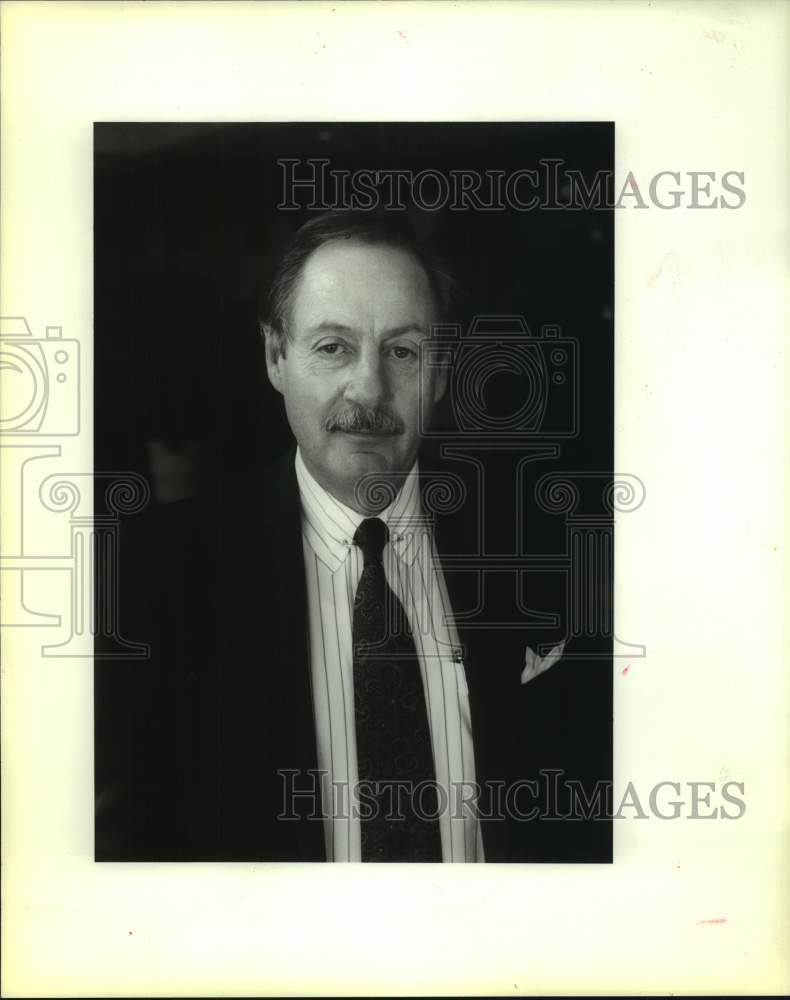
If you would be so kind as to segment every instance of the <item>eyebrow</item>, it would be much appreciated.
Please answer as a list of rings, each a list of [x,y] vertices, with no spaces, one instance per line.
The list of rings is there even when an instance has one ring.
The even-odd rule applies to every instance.
[[[322,321],[322,322],[308,329],[307,333],[312,336],[317,334],[328,333],[359,335],[359,331],[344,324],[332,321]],[[409,323],[396,327],[386,331],[382,335],[383,340],[410,333],[425,334],[424,330],[418,323]]]

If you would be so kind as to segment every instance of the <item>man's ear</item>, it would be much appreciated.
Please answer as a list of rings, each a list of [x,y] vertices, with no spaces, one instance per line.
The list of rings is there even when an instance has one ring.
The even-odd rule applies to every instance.
[[[283,393],[281,365],[283,360],[283,355],[280,348],[279,340],[272,330],[271,326],[264,324],[261,328],[265,343],[266,364],[268,377],[272,385],[276,391]]]

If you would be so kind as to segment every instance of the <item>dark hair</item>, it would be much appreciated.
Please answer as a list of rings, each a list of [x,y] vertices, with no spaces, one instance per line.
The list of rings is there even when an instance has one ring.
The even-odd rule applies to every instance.
[[[327,212],[308,221],[296,233],[287,247],[276,269],[267,295],[263,298],[259,312],[260,331],[262,335],[268,330],[274,337],[278,350],[284,351],[284,340],[288,335],[287,317],[294,291],[308,258],[320,247],[331,242],[346,240],[372,245],[383,245],[401,249],[410,254],[419,262],[427,277],[436,302],[440,320],[450,318],[457,287],[446,263],[436,249],[418,239],[405,213],[374,213],[348,210]]]

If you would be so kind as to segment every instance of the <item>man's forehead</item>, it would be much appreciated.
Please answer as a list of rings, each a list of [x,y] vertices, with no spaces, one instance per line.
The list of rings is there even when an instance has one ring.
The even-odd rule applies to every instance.
[[[296,287],[291,305],[292,319],[297,327],[314,327],[322,323],[352,328],[365,327],[371,324],[388,331],[410,327],[427,333],[436,311],[434,298],[428,278],[420,262],[406,250],[386,245],[369,245],[345,241],[329,243],[319,248],[307,259]]]

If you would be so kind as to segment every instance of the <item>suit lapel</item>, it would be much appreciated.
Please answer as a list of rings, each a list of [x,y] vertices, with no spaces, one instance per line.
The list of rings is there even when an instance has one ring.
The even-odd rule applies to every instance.
[[[252,622],[253,642],[260,646],[261,693],[264,704],[264,722],[260,734],[267,788],[267,814],[263,817],[266,839],[271,846],[266,855],[288,860],[325,861],[323,823],[307,799],[297,800],[305,815],[296,821],[276,818],[282,809],[288,779],[299,789],[309,788],[318,767],[310,670],[300,505],[292,448],[276,465],[262,471],[252,521],[257,526],[256,537],[241,557],[253,562],[255,575],[252,589],[256,596]],[[320,788],[316,787],[316,802],[320,813]],[[296,771],[295,778],[287,779],[283,773]]]
[[[266,678],[270,706],[271,742],[270,746],[271,758],[278,769],[299,771],[294,780],[299,789],[310,788],[312,780],[316,782],[316,796],[321,795],[317,777],[318,761],[310,668],[301,508],[294,464],[295,449],[290,449],[272,470],[271,486],[273,502],[263,534],[269,540],[261,575],[270,588],[266,598],[270,606],[272,659]],[[279,820],[280,832],[285,832],[300,861],[325,861],[323,823],[305,799],[304,818],[289,821]]]

